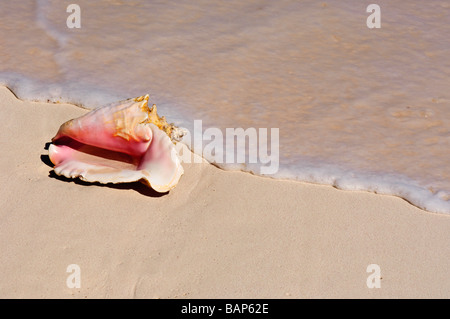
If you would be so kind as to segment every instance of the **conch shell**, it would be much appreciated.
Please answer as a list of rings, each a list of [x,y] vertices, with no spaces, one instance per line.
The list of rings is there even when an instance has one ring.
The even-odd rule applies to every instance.
[[[55,165],[54,172],[68,178],[79,178],[84,181],[90,182],[109,183],[121,183],[141,181],[151,187],[158,192],[166,192],[175,187],[184,171],[174,144],[182,138],[183,131],[172,124],[168,124],[165,118],[157,115],[156,105],[148,106],[149,95],[146,95],[119,103],[98,108],[80,117],[69,121],[61,125],[49,148],[49,155],[51,162]]]

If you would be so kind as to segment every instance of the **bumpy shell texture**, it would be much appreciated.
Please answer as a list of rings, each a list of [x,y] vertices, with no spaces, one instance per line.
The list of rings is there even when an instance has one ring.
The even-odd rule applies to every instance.
[[[147,95],[115,104],[98,108],[80,117],[69,121],[61,125],[49,148],[49,157],[53,164],[55,173],[69,178],[79,178],[84,181],[90,182],[109,183],[122,183],[139,181],[143,182],[159,192],[166,192],[176,186],[181,176],[184,172],[174,143],[182,137],[181,131],[173,125],[168,123],[164,117],[158,117],[155,104],[150,108],[148,104],[149,95]]]

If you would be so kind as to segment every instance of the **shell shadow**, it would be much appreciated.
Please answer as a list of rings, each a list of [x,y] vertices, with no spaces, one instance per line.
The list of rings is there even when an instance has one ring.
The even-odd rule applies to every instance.
[[[83,181],[78,178],[72,179],[57,175],[52,169],[49,173],[49,177],[68,183],[72,182],[78,185],[89,187],[95,186],[99,187],[103,187],[115,189],[129,190],[133,190],[145,196],[157,198],[167,195],[170,192],[160,193],[158,192],[140,182],[125,183],[115,184],[102,184],[97,182],[91,183]],[[41,154],[40,158],[43,163],[52,168],[54,166],[50,159],[48,155]],[[48,148],[51,143],[46,143],[44,149],[48,151]]]

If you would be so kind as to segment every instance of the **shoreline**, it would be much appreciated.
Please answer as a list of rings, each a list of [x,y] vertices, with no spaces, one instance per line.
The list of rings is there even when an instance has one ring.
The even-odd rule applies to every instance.
[[[194,120],[192,133],[186,129],[188,133],[175,148],[181,153],[180,157],[182,164],[203,163],[212,165],[219,169],[226,171],[237,171],[261,177],[284,181],[289,181],[324,186],[330,186],[336,189],[346,191],[359,191],[388,196],[398,197],[413,206],[429,213],[446,215],[450,217],[449,202],[443,199],[446,196],[437,196],[441,191],[428,189],[417,184],[407,176],[401,175],[381,174],[379,178],[374,177],[374,173],[355,170],[350,170],[351,174],[348,174],[349,168],[344,168],[327,162],[322,164],[327,173],[304,175],[300,179],[295,171],[290,171],[280,167],[279,159],[279,129],[276,129],[275,144],[273,140],[274,128],[271,128],[270,138],[267,138],[267,128],[263,129],[262,137],[256,137],[260,149],[263,145],[264,150],[261,155],[256,151],[252,151],[254,162],[243,167],[239,159],[246,158],[246,154],[239,149],[232,151],[235,159],[229,160],[225,150],[234,150],[235,140],[230,141],[229,136],[235,135],[238,141],[244,129],[228,128],[223,132],[218,128],[206,128],[209,132],[205,138],[205,133],[202,129],[202,120]],[[64,104],[79,108],[86,113],[94,109],[67,102],[53,102],[29,101],[35,103]],[[18,97],[11,88],[0,84],[0,87],[5,88],[18,100],[25,101]],[[267,151],[266,143],[271,144],[271,150],[275,149],[275,153]],[[313,171],[318,168],[311,166],[310,162],[305,162],[306,167],[310,167]],[[353,187],[354,179],[358,184],[366,186]],[[250,131],[254,136],[258,136],[257,131]],[[216,150],[216,154],[212,155],[212,150]],[[52,167],[52,163],[48,160],[48,165]],[[217,143],[224,138],[224,143]],[[258,174],[252,170],[260,170]],[[202,156],[196,155],[202,152]],[[354,175],[360,176],[355,179]],[[392,192],[393,188],[398,190]],[[278,172],[282,169],[283,173]]]
[[[5,127],[0,140],[4,153],[1,159],[0,183],[4,186],[0,192],[1,219],[0,297],[5,298],[450,298],[450,280],[447,275],[450,262],[446,256],[450,255],[449,239],[450,219],[448,215],[424,211],[398,197],[361,191],[343,191],[330,186],[262,177],[242,172],[224,171],[210,164],[183,164],[185,172],[176,188],[165,194],[156,194],[140,184],[94,185],[55,177],[45,159],[45,147],[64,121],[82,114],[87,111],[68,104],[38,103],[18,100],[6,87],[0,87],[0,108]],[[81,270],[81,288],[67,288],[67,266],[78,264]],[[367,288],[366,281],[369,275],[366,267],[376,263],[381,269],[381,288]]]

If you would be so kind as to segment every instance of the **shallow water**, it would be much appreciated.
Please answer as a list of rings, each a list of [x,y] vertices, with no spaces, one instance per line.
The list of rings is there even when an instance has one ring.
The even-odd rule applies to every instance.
[[[81,9],[81,28],[68,29],[66,7],[74,1],[12,1],[0,3],[0,82],[11,88],[19,98],[46,101],[64,101],[90,108],[115,101],[150,93],[160,112],[170,120],[193,131],[194,120],[202,119],[204,129],[215,126],[225,132],[227,128],[279,128],[280,170],[273,176],[334,185],[339,188],[365,190],[400,196],[418,207],[434,212],[450,213],[450,42],[450,4],[446,1],[376,1],[381,8],[381,29],[369,29],[366,25],[368,3],[349,1],[177,1],[76,1]],[[218,164],[223,168],[247,170],[259,174],[262,163],[243,165]]]

